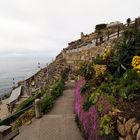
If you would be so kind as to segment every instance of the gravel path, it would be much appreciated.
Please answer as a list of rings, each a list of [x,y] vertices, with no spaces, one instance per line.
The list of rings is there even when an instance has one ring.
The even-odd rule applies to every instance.
[[[56,102],[51,112],[46,115],[43,116],[43,118],[36,120],[34,118],[33,123],[27,126],[23,126],[20,130],[20,134],[13,140],[83,140],[75,122],[74,106],[74,83],[72,82],[68,82],[64,91],[63,96],[60,97]]]

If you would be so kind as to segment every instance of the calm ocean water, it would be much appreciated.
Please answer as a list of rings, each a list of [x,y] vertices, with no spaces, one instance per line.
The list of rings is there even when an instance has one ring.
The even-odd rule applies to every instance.
[[[40,62],[40,64],[41,68],[45,67],[48,62],[50,62],[51,61],[46,58],[37,58],[39,59],[31,58],[7,58],[9,59],[5,58],[0,58],[0,96],[9,90],[13,85],[13,78],[15,79],[15,83],[20,82],[18,81],[24,80],[29,77],[36,73],[39,69],[38,66],[38,62]]]

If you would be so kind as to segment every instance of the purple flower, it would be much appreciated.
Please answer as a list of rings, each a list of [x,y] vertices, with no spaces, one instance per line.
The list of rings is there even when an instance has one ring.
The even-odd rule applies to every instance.
[[[75,94],[75,112],[79,119],[82,124],[86,138],[89,140],[105,140],[99,136],[98,121],[99,121],[98,118],[98,113],[95,107],[93,106],[90,107],[88,111],[85,112],[82,107],[84,100],[84,96],[81,95],[80,90],[81,86],[84,85],[85,81],[84,80],[80,80],[76,83]]]

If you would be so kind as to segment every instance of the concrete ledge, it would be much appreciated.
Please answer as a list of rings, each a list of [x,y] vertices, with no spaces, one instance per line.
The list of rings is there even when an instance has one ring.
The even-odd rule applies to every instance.
[[[0,140],[11,140],[16,136],[19,134],[19,130],[13,131],[12,132],[12,127],[10,126],[3,125],[1,126],[0,127]]]

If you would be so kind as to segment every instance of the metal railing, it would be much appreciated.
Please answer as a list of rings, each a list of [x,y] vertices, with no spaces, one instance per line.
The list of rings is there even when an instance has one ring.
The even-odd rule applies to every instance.
[[[13,122],[21,115],[26,111],[33,107],[33,105],[28,105],[30,106],[26,107],[23,109],[15,113],[10,115],[10,116],[7,117],[2,120],[0,120],[0,125],[9,125]]]

